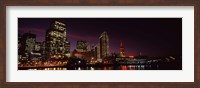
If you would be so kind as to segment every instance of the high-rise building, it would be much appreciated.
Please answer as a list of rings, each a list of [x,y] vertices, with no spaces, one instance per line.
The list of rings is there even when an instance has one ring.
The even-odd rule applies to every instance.
[[[100,40],[100,58],[102,59],[108,56],[109,52],[109,38],[107,34],[107,32],[103,32],[100,36],[99,38]]]
[[[35,46],[33,52],[31,54],[31,58],[29,59],[34,60],[41,60],[42,58],[42,42],[35,42]]]
[[[95,57],[95,47],[93,43],[90,50],[90,52],[92,60],[97,60]]]
[[[22,58],[22,53],[23,53],[21,49],[22,42],[21,39],[22,38],[21,35],[18,35],[18,60],[21,60]]]
[[[66,40],[65,45],[65,52],[64,52],[66,57],[68,57],[68,59],[71,55],[70,54],[70,42],[67,42]]]
[[[121,40],[120,42],[120,55],[118,56],[123,57],[125,57],[125,54],[123,44]]]
[[[33,51],[40,52],[41,52],[42,48],[42,43],[40,42],[36,42],[35,45],[35,50]]]
[[[72,57],[74,57],[82,59],[89,61],[90,60],[94,60],[94,50],[89,48],[91,47],[90,46],[88,42],[87,41],[79,40],[81,41],[77,41],[76,45],[76,49],[72,52]]]
[[[68,57],[70,53],[70,49],[68,48],[70,48],[67,41],[67,35],[66,24],[63,23],[58,21],[53,21],[49,29],[47,30],[46,35],[46,45],[45,43],[46,51],[46,55],[47,57],[45,58],[63,59],[61,58]]]
[[[87,52],[88,50],[88,45],[87,41],[77,41],[76,48],[77,51],[80,52]]]
[[[20,34],[18,37],[18,51],[21,47],[21,38],[22,38]]]
[[[30,57],[35,48],[36,39],[36,35],[29,32],[30,33],[27,33],[23,34],[19,41],[20,41],[21,45],[19,51],[19,52],[23,52],[21,53],[22,55],[21,60],[30,60]]]
[[[94,58],[97,60],[101,59],[100,58],[100,45],[98,43],[94,48],[94,53],[95,51]]]
[[[45,41],[44,41],[40,44],[43,44],[41,46],[41,50],[42,58],[40,59],[45,60],[47,59],[45,59],[46,57],[45,52],[46,54],[45,47]]]

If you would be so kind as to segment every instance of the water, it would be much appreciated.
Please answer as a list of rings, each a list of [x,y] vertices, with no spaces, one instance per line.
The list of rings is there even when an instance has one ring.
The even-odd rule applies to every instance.
[[[155,66],[151,65],[122,65],[118,66],[108,66],[94,67],[90,66],[84,67],[63,67],[49,68],[39,68],[27,69],[23,69],[26,70],[159,70],[159,65],[153,65]]]

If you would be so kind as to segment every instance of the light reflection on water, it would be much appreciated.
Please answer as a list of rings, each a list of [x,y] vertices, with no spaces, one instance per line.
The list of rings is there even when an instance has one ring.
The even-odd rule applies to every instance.
[[[88,66],[86,67],[80,67],[68,68],[64,67],[50,68],[43,68],[31,69],[27,69],[30,70],[154,70],[159,68],[159,65],[154,66],[154,67],[150,65],[121,65],[119,66],[111,66],[97,67]]]

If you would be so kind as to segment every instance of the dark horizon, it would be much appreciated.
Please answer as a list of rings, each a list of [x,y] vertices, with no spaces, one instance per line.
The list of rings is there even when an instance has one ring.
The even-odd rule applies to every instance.
[[[110,52],[114,52],[118,53],[119,51],[120,44],[120,40],[123,41],[124,49],[125,47],[125,52],[127,56],[131,55],[135,56],[140,54],[138,53],[142,53],[142,55],[153,56],[170,56],[168,55],[182,56],[182,18],[55,18],[19,18],[18,21],[18,34],[22,35],[23,34],[29,32],[27,31],[31,31],[31,33],[36,34],[36,41],[41,42],[45,40],[45,37],[46,31],[50,26],[50,22],[54,21],[52,20],[57,20],[62,22],[66,24],[67,26],[67,34],[68,40],[71,44],[70,47],[72,52],[75,49],[76,45],[76,41],[80,40],[84,40],[89,41],[90,45],[99,43],[99,35],[105,31],[108,33],[110,44],[109,43],[110,48]]]

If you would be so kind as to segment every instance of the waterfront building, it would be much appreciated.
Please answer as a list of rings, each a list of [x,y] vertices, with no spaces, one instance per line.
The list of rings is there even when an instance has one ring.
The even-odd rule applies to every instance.
[[[21,39],[21,35],[18,35],[18,60],[21,60],[22,58],[22,52],[21,47],[22,43]]]
[[[79,40],[81,41],[77,41],[76,48],[77,51],[80,52],[87,52],[88,50],[88,48],[89,46],[87,41]]]
[[[74,58],[76,58],[83,59],[85,56],[84,52],[80,52],[76,50],[78,49],[74,49],[74,51],[73,51],[71,56]]]
[[[94,48],[94,57],[97,61],[101,61],[100,56],[100,44],[96,44]]]
[[[121,57],[125,57],[125,54],[123,44],[121,40],[120,42],[120,51],[119,56]]]
[[[65,53],[64,51],[65,56],[69,58],[71,56],[70,53],[70,42],[66,41],[65,44]]]
[[[17,40],[19,40],[18,44],[20,42],[19,52],[18,52],[20,55],[19,59],[20,57],[20,60],[31,60],[30,57],[32,52],[34,51],[35,47],[36,39],[36,35],[29,32],[30,33],[26,33],[22,35],[20,39]]]
[[[67,35],[66,24],[63,23],[58,21],[53,21],[51,24],[50,28],[47,30],[46,35],[46,43],[45,45],[46,49],[45,47],[46,51],[46,58],[51,59],[49,58],[59,59],[63,59],[64,57],[68,57],[70,54],[70,49],[69,42],[67,42]]]
[[[91,59],[91,61],[96,61],[97,59],[95,57],[95,48],[94,44],[92,44],[90,53]]]
[[[32,53],[31,51],[31,54],[30,59],[33,60],[41,60],[42,58],[42,42],[35,42],[35,47],[33,51]]]
[[[100,58],[103,59],[108,56],[109,52],[109,38],[107,34],[107,32],[103,32],[100,36],[99,38],[100,42]]]
[[[72,53],[72,57],[82,59],[89,61],[94,60],[94,50],[89,48],[90,46],[88,42],[87,41],[79,40],[78,42],[77,40],[76,48]]]
[[[45,41],[44,41],[42,42],[41,43],[41,52],[42,56],[41,60],[47,60],[45,59],[46,57],[45,52],[46,54],[45,47]]]

